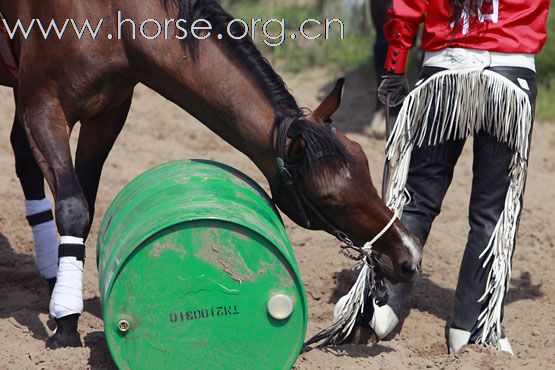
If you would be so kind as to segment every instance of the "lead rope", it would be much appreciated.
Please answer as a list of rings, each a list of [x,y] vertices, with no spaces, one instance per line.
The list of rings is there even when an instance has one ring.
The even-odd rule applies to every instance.
[[[311,350],[310,344],[322,342],[318,347],[329,345],[340,344],[348,338],[354,327],[359,314],[363,314],[367,301],[373,300],[377,305],[382,306],[387,303],[388,297],[387,287],[383,280],[376,277],[379,267],[379,261],[372,254],[374,244],[388,232],[398,218],[395,212],[387,225],[370,241],[361,248],[355,246],[346,235],[337,235],[338,239],[345,244],[341,246],[343,255],[352,260],[361,261],[359,276],[347,295],[346,301],[331,326],[317,333],[305,343],[305,350]],[[385,103],[386,133],[388,140],[392,130],[391,121],[389,115],[389,102],[392,95],[388,94]],[[389,179],[390,162],[386,159],[382,184],[382,199],[385,199],[387,186]],[[354,256],[349,250],[355,250],[360,255]]]
[[[371,241],[365,243],[365,244],[362,248],[355,246],[351,240],[343,233],[339,232],[335,235],[337,239],[343,243],[340,247],[344,256],[354,261],[360,261],[364,258],[372,259],[372,250],[375,243],[388,232],[398,218],[394,213],[392,217],[386,225]],[[349,250],[353,250],[359,254],[358,256],[353,255]]]
[[[388,223],[382,230],[382,231],[375,236],[372,240],[366,243],[362,249],[363,251],[368,250],[366,251],[371,251],[373,247],[374,244],[390,229],[398,218],[396,214],[394,212],[393,216]]]
[[[397,218],[395,213],[388,223],[372,240],[368,242],[361,248],[355,247],[347,237],[348,242],[341,247],[344,255],[353,260],[361,261],[359,274],[355,283],[348,293],[345,304],[337,315],[337,319],[327,328],[319,332],[308,340],[305,344],[304,350],[311,350],[310,345],[315,343],[322,342],[318,347],[341,344],[349,337],[356,323],[358,316],[364,312],[366,303],[372,299],[380,306],[384,305],[387,301],[388,296],[387,287],[380,278],[376,278],[376,274],[379,270],[379,260],[372,255],[373,246],[394,224]],[[358,252],[360,256],[353,256],[348,249],[352,249]]]

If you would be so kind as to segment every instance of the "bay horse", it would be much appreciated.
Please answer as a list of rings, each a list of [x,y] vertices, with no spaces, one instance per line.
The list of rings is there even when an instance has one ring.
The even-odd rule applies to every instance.
[[[125,121],[131,104],[134,87],[139,83],[144,84],[187,111],[218,135],[250,158],[266,177],[277,206],[295,222],[307,228],[326,231],[337,236],[339,230],[359,247],[382,231],[394,216],[381,200],[372,182],[367,159],[361,146],[331,126],[331,116],[339,107],[343,84],[341,79],[327,98],[312,113],[301,110],[281,79],[247,36],[237,40],[225,33],[231,17],[215,0],[146,0],[139,3],[127,0],[98,0],[93,2],[40,0],[17,1],[0,0],[0,11],[10,26],[19,21],[26,25],[36,18],[46,25],[53,19],[62,24],[68,17],[79,22],[104,20],[101,38],[79,37],[69,32],[60,39],[33,32],[26,38],[20,35],[11,40],[18,66],[18,80],[10,85],[14,90],[16,113],[11,137],[16,160],[16,170],[27,200],[44,198],[44,176],[54,196],[57,231],[62,238],[58,251],[60,264],[51,300],[51,313],[56,318],[57,330],[45,343],[51,348],[82,346],[77,329],[78,318],[82,310],[82,290],[78,289],[83,273],[70,279],[61,275],[63,257],[77,263],[84,258],[84,241],[89,233],[102,167]],[[395,281],[410,282],[416,278],[422,252],[417,241],[398,219],[376,243],[374,252],[380,254],[383,274]],[[108,36],[116,34],[118,14],[138,22],[148,19],[182,19],[190,22],[205,18],[222,37],[209,37],[204,40],[167,38],[149,39],[134,38],[131,31],[116,39]],[[56,314],[58,307],[54,296],[72,283],[79,302],[73,302],[68,314]],[[79,121],[81,126],[74,165],[70,152],[69,138],[72,127]],[[230,29],[234,36],[243,34],[243,27],[236,22]],[[175,36],[179,31],[173,22],[170,34]],[[289,181],[283,181],[282,173],[292,173]],[[283,153],[280,161],[277,152]]]

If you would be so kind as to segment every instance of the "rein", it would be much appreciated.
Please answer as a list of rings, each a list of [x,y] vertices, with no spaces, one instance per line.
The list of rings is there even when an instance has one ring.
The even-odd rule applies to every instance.
[[[367,262],[374,268],[379,268],[379,263],[378,258],[373,251],[373,246],[393,225],[398,216],[394,215],[388,223],[371,241],[366,243],[362,248],[354,245],[352,239],[344,232],[338,228],[321,213],[317,207],[306,195],[299,184],[299,165],[288,163],[286,152],[286,142],[289,130],[293,124],[298,118],[297,116],[288,116],[282,120],[276,129],[277,133],[276,162],[279,174],[276,194],[278,194],[282,183],[284,185],[291,196],[296,207],[300,215],[304,227],[310,228],[311,224],[307,214],[306,209],[316,216],[319,221],[343,244],[340,247],[344,256],[355,261],[360,261],[366,258]],[[352,255],[351,250],[357,252],[358,256]],[[332,121],[325,123],[332,128]],[[278,200],[276,195],[273,199],[275,204]]]

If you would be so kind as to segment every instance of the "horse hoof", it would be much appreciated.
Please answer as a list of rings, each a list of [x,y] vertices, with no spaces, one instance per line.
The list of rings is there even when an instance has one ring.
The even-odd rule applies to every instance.
[[[77,325],[80,314],[74,314],[56,320],[57,325],[55,333],[46,341],[46,347],[52,349],[56,349],[70,347],[82,347],[83,345],[79,334],[77,330]]]
[[[374,344],[378,343],[379,339],[375,333],[371,328],[367,327],[359,326],[355,326],[352,331],[351,335],[347,341],[352,344],[359,345],[363,345]]]

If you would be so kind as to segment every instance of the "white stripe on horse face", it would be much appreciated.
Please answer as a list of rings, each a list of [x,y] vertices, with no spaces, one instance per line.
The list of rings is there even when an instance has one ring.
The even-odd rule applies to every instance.
[[[418,269],[422,259],[422,252],[420,246],[413,240],[415,239],[408,236],[409,235],[404,234],[402,237],[403,244],[407,246],[413,258],[413,266],[412,266],[415,270]]]

